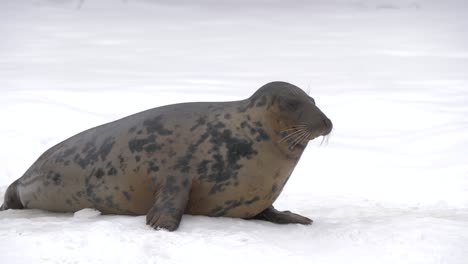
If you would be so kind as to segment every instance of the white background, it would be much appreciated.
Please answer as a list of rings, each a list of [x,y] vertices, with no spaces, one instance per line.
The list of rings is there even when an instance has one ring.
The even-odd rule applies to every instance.
[[[287,81],[306,89],[335,124],[328,145],[320,146],[320,139],[312,141],[275,206],[294,211],[314,219],[313,226],[277,225],[259,221],[185,215],[177,232],[155,231],[145,225],[145,217],[103,216],[89,209],[75,214],[55,214],[34,210],[0,211],[0,263],[425,263],[467,263],[468,255],[468,5],[466,1],[405,0],[305,1],[246,0],[158,1],[1,0],[0,9],[0,195],[49,147],[85,129],[146,109],[176,102],[237,100],[248,97],[260,86],[274,80]]]

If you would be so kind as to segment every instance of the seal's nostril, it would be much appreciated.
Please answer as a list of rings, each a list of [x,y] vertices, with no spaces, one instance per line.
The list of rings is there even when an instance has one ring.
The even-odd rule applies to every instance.
[[[332,126],[332,124],[330,120],[331,119],[326,118],[322,120],[326,127],[328,128]]]

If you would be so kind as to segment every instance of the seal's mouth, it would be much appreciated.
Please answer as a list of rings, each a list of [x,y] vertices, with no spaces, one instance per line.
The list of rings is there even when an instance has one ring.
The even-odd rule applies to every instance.
[[[333,128],[333,124],[328,118],[324,118],[320,124],[302,123],[293,126],[280,132],[281,139],[278,143],[286,142],[289,149],[293,149],[297,146],[304,146],[310,141],[318,137],[323,136],[322,142],[328,142],[328,136]]]

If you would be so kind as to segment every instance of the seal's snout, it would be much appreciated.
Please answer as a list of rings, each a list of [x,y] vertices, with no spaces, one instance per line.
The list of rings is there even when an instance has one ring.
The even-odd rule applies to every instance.
[[[325,130],[322,135],[324,136],[329,134],[332,130],[333,128],[333,124],[329,118],[325,117],[322,120],[323,123],[325,127]]]

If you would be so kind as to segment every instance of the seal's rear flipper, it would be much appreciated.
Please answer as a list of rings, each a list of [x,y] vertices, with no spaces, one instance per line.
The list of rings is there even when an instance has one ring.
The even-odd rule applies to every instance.
[[[312,224],[312,220],[306,217],[293,213],[289,211],[279,211],[277,210],[272,206],[263,211],[259,214],[251,219],[263,220],[268,221],[279,224],[289,224],[291,223],[308,225]]]
[[[182,216],[183,215],[189,198],[190,184],[187,184],[188,180],[182,182],[183,177],[178,179],[174,176],[168,176],[165,185],[162,185],[156,194],[155,202],[148,212],[146,218],[147,224],[156,229],[162,228],[171,231],[176,230],[179,226]]]
[[[9,209],[23,209],[24,207],[19,197],[17,189],[18,180],[14,182],[8,187],[4,197],[4,201],[2,206],[0,207],[0,211],[6,210]]]

